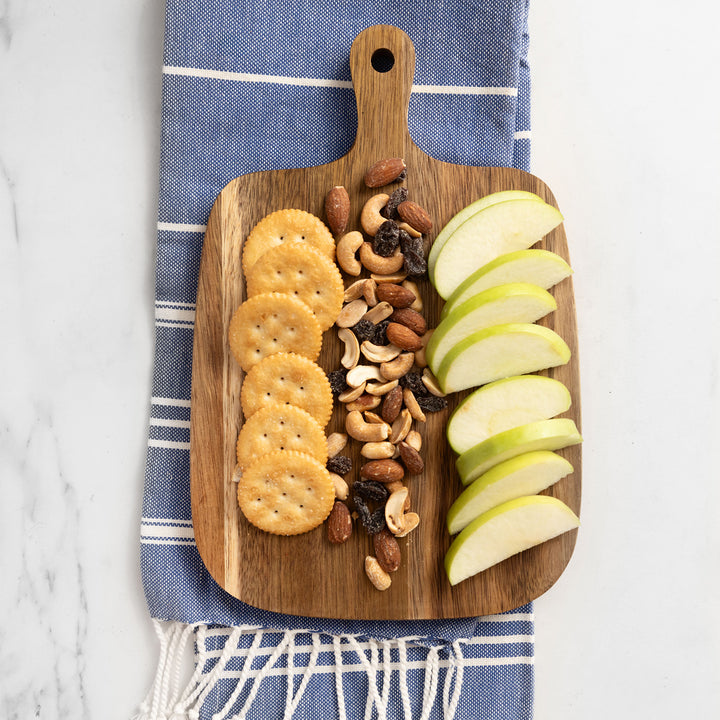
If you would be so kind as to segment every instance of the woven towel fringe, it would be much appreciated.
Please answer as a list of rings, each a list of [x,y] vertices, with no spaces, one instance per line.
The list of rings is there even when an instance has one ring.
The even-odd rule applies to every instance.
[[[204,674],[208,658],[206,643],[208,629],[207,625],[190,625],[178,622],[163,623],[154,619],[153,626],[159,640],[160,652],[155,676],[150,689],[133,720],[198,720],[200,709],[221,679],[228,681],[227,667],[232,658],[238,659],[239,640],[244,633],[253,633],[253,639],[249,648],[241,653],[243,660],[235,685],[223,706],[212,715],[213,720],[241,719],[246,717],[265,678],[272,672],[281,656],[286,653],[287,690],[283,720],[291,720],[317,667],[322,644],[320,634],[311,632],[312,648],[299,685],[295,691],[296,666],[297,636],[308,631],[287,630],[262,667],[253,669],[253,663],[263,656],[260,651],[265,631],[253,626],[233,628],[219,650],[221,654],[210,671]],[[396,647],[398,655],[398,683],[404,720],[413,720],[408,684],[408,664],[407,641],[403,639],[378,641],[371,639],[364,640],[365,650],[354,635],[333,636],[338,720],[347,720],[343,680],[343,645],[356,654],[368,679],[368,689],[364,720],[387,720],[394,665],[391,652]],[[443,717],[447,720],[454,720],[461,692],[464,660],[460,640],[452,644],[442,690],[443,700]],[[425,674],[420,720],[428,720],[436,701],[439,682],[439,647],[429,648],[425,664]],[[194,630],[197,634],[197,655],[195,669],[186,685],[181,688],[181,674],[188,642]],[[245,690],[246,700],[238,711],[235,706]]]

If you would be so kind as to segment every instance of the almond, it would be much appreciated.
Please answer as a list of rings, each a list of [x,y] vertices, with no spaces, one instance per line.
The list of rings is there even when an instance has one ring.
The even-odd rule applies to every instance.
[[[421,337],[408,327],[402,324],[392,321],[387,325],[386,333],[388,340],[393,344],[405,351],[414,352],[421,349],[423,345]]]
[[[327,521],[327,531],[329,541],[333,544],[341,544],[347,541],[352,533],[352,521],[348,507],[343,502],[336,500]]]
[[[384,571],[388,573],[396,571],[399,567],[401,562],[401,553],[399,545],[397,541],[391,532],[384,527],[383,530],[373,536],[373,544],[375,555],[380,566]]]
[[[383,401],[381,412],[382,419],[387,423],[392,424],[398,416],[403,404],[403,388],[398,385],[386,395]]]
[[[412,228],[421,233],[427,233],[432,227],[432,222],[427,212],[415,202],[406,200],[398,205],[397,209],[401,219],[408,223]]]
[[[344,233],[348,223],[350,210],[350,200],[347,190],[342,186],[334,186],[328,193],[325,199],[325,213],[328,224],[334,235],[341,235]]]
[[[402,480],[405,474],[403,466],[399,463],[391,459],[381,459],[379,460],[373,460],[364,464],[360,470],[361,477],[368,480],[372,480],[384,483],[392,482],[398,480]]]
[[[400,456],[409,474],[419,474],[423,472],[424,468],[424,462],[419,452],[412,447],[407,442],[401,441],[398,446],[400,452]]]
[[[389,158],[380,161],[371,166],[365,174],[364,179],[366,186],[372,188],[382,187],[391,183],[397,179],[405,171],[406,167],[405,161],[401,158]]]
[[[378,299],[387,303],[396,308],[407,308],[415,302],[416,298],[412,291],[402,286],[391,283],[383,283],[378,285],[376,291]]]
[[[423,316],[419,313],[407,307],[407,308],[396,309],[390,316],[391,322],[399,323],[407,327],[419,336],[424,335],[427,330],[427,324]]]

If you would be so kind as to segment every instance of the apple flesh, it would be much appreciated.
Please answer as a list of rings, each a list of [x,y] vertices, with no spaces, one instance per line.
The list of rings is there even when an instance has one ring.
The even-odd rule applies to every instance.
[[[536,451],[523,454],[500,463],[475,480],[454,502],[447,514],[447,525],[450,535],[455,535],[461,531],[476,518],[495,507],[510,500],[539,493],[573,472],[573,466],[564,458],[554,452],[546,451]]]
[[[511,323],[532,323],[557,309],[557,303],[547,291],[535,285],[523,283],[512,283],[488,289],[471,298],[459,306],[442,321],[433,332],[426,349],[426,357],[431,370],[436,373],[446,354],[458,343],[474,332],[496,325]]]
[[[538,195],[525,191],[508,190],[492,193],[477,200],[459,211],[443,228],[434,241],[428,256],[428,268],[431,274],[437,258],[442,247],[456,229],[472,216],[489,206],[501,202],[509,200],[526,199],[544,202]]]
[[[445,568],[451,585],[455,585],[464,580],[479,573],[508,558],[578,527],[579,519],[568,506],[556,498],[540,495],[533,495],[508,501],[477,517],[456,537],[445,556]]]
[[[520,375],[496,381],[483,386],[465,398],[457,407],[448,421],[446,432],[449,444],[456,453],[461,454],[492,436],[510,429],[533,422],[549,419],[566,412],[571,407],[571,397],[567,388],[559,381],[549,377],[534,375]]]
[[[448,299],[442,310],[441,319],[445,317],[457,307],[477,294],[495,286],[511,283],[530,283],[547,290],[572,274],[572,269],[564,259],[551,251],[531,248],[503,254],[478,269],[459,285]]]
[[[557,450],[583,442],[582,438],[573,420],[565,418],[554,418],[530,423],[499,433],[476,445],[458,457],[456,467],[462,483],[467,485],[500,463],[525,453],[540,450]]]
[[[445,299],[470,275],[484,265],[505,253],[529,248],[562,222],[563,217],[557,209],[546,203],[528,199],[516,199],[496,203],[471,216],[454,231],[439,250],[430,278],[437,292]]]
[[[446,355],[435,374],[442,391],[448,393],[483,385],[502,378],[529,373],[566,364],[572,355],[566,343],[553,331],[548,328],[530,323],[511,323],[494,326],[475,332],[455,345]]]

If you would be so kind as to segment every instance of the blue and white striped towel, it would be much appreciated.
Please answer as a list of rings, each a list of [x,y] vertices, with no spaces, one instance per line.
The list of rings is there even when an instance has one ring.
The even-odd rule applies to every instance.
[[[138,718],[423,718],[482,718],[522,720],[532,716],[534,622],[531,604],[500,616],[449,621],[360,622],[293,617],[261,611],[237,601],[220,589],[206,572],[194,544],[189,488],[189,415],[194,303],[205,223],[215,197],[231,179],[252,171],[316,165],[336,159],[349,151],[357,124],[349,65],[351,41],[367,26],[384,23],[402,27],[416,46],[416,69],[408,123],[414,141],[434,158],[467,165],[528,167],[530,147],[527,0],[370,0],[358,4],[332,0],[167,0],[163,82],[162,141],[156,287],[156,355],[141,537],[142,578],[161,646],[157,675]],[[182,652],[191,638],[195,643],[195,673],[187,685],[179,683]]]

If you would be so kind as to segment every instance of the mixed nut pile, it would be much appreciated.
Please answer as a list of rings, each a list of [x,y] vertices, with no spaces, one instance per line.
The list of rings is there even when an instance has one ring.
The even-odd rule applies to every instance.
[[[343,307],[335,324],[344,349],[339,368],[328,374],[333,392],[346,409],[345,432],[332,433],[328,438],[328,464],[336,488],[336,500],[326,524],[330,543],[342,544],[352,535],[353,516],[357,517],[373,540],[374,554],[365,557],[365,570],[371,583],[381,591],[391,586],[390,573],[399,568],[402,556],[397,539],[407,536],[421,521],[412,509],[406,477],[423,474],[422,437],[413,424],[426,422],[426,413],[444,409],[448,404],[425,360],[425,348],[432,332],[422,314],[423,302],[416,282],[427,270],[423,237],[433,226],[427,211],[408,198],[407,188],[400,186],[390,193],[379,192],[365,202],[360,217],[361,230],[347,230],[351,204],[345,187],[337,186],[330,190],[325,201],[326,220],[337,241],[336,261],[350,281],[345,290]],[[380,189],[406,179],[406,163],[398,157],[376,162],[363,177],[367,187]],[[352,459],[341,454],[349,439],[361,443],[360,454],[364,460],[355,479],[351,481]]]

